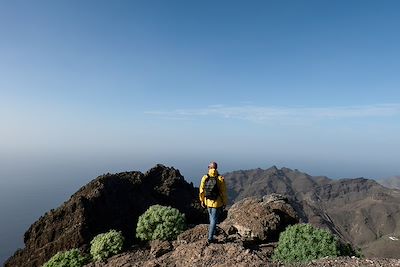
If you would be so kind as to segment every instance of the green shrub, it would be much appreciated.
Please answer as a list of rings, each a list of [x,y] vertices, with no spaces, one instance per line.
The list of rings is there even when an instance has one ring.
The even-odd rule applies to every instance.
[[[124,239],[121,232],[117,232],[116,230],[110,230],[109,232],[100,234],[94,237],[90,244],[91,244],[90,253],[94,261],[102,261],[122,251]]]
[[[341,244],[337,237],[326,230],[316,228],[308,224],[297,224],[289,227],[280,234],[278,245],[274,252],[273,259],[276,260],[286,262],[304,262],[323,257],[330,256],[334,257],[348,255],[354,252],[349,245],[345,245]]]
[[[139,218],[136,230],[136,237],[142,240],[153,240],[157,239],[164,240],[171,240],[175,239],[185,229],[186,225],[185,220],[185,215],[181,213],[176,209],[171,207],[167,207],[159,205],[153,205],[142,215]]]
[[[56,254],[48,261],[42,266],[44,267],[80,267],[84,265],[89,262],[87,257],[83,256],[78,249],[72,249],[72,250],[61,252],[59,252]]]

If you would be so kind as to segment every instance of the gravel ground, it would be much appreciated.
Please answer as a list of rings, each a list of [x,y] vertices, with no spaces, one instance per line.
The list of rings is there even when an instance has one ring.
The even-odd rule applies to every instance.
[[[374,266],[387,267],[400,266],[400,259],[376,258],[370,258],[342,257],[337,258],[330,258],[315,260],[309,263],[305,264],[293,264],[289,265],[285,264],[281,265],[282,266],[293,267],[291,266],[302,267],[314,266],[323,267],[329,267],[333,266],[337,267],[341,266],[351,267],[355,266],[370,267]]]

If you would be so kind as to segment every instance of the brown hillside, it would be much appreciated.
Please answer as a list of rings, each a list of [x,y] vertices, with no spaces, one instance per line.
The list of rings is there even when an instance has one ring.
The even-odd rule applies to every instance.
[[[386,187],[394,189],[400,189],[400,176],[394,176],[394,177],[379,179],[376,181]]]
[[[278,193],[287,196],[303,222],[309,222],[317,226],[327,228],[345,240],[362,249],[363,253],[367,256],[400,258],[400,241],[391,239],[390,237],[400,238],[400,191],[386,188],[372,180],[362,178],[334,180],[324,177],[314,177],[296,170],[285,168],[279,169],[274,166],[265,170],[259,169],[244,171],[237,171],[225,174],[231,201],[235,202],[249,196],[260,196],[272,193]]]

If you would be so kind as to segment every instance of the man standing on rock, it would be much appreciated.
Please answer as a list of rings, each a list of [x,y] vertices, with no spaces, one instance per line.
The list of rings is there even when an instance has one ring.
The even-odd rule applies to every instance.
[[[207,207],[209,215],[209,221],[210,221],[208,237],[208,244],[214,242],[214,237],[219,216],[227,204],[227,200],[226,185],[223,176],[219,175],[216,162],[211,162],[208,167],[208,174],[203,176],[200,185],[200,191],[199,196],[202,207]]]

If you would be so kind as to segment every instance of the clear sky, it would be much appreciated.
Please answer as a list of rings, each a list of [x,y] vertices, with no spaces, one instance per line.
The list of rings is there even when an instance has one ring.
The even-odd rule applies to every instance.
[[[379,178],[400,174],[400,33],[400,1],[339,1],[172,1],[79,1],[24,1],[0,0],[0,211],[12,210],[17,214],[37,216],[56,205],[46,200],[56,198],[59,204],[86,182],[102,173],[132,170],[144,171],[159,162],[178,168],[189,181],[197,182],[211,159],[220,162],[221,171],[273,166],[295,168],[313,175],[326,175],[332,178],[359,177]],[[14,224],[29,225],[32,221],[27,222],[11,215]],[[27,202],[40,208],[33,212]]]
[[[315,174],[323,174],[334,177],[368,176],[379,177],[399,174],[400,94],[400,22],[399,1],[207,1],[0,1],[0,160],[3,184],[7,182],[7,177],[44,172],[51,169],[80,169],[89,173],[147,168],[158,162],[173,165],[194,177],[210,159],[218,160],[226,171],[242,168],[268,167],[274,165],[296,168]]]

